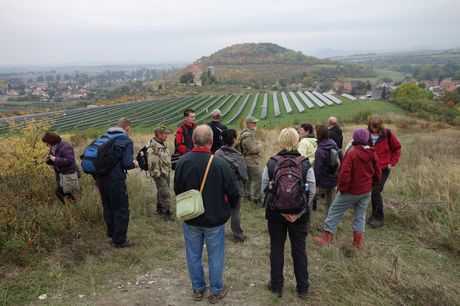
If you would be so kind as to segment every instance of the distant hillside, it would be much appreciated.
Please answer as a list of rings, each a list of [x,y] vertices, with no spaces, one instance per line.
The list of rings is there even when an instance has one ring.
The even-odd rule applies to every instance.
[[[242,44],[236,44],[199,59],[185,69],[184,72],[192,72],[198,79],[202,72],[206,72],[209,66],[214,66],[214,77],[221,83],[260,88],[265,86],[270,87],[277,84],[294,84],[304,82],[308,86],[314,86],[318,82],[332,82],[339,78],[375,78],[376,74],[370,65],[357,65],[351,64],[345,65],[326,59],[320,59],[306,55],[299,51],[288,49],[272,43],[246,43]]]
[[[326,61],[309,56],[304,55],[302,52],[288,49],[272,43],[246,43],[242,44],[238,44],[228,47],[216,52],[209,56],[199,59],[203,63],[217,65],[240,65],[263,64],[283,64],[287,65],[291,64],[298,65],[312,65],[324,63]]]

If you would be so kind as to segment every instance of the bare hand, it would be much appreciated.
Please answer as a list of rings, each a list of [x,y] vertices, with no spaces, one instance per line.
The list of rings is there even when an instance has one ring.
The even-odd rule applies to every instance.
[[[133,160],[133,162],[136,169],[137,167],[138,169],[139,165],[137,160]]]
[[[292,223],[296,221],[297,220],[297,216],[294,214],[287,214],[281,213],[281,214],[288,222]]]
[[[49,159],[54,162],[56,159],[56,157],[51,155],[50,154]]]

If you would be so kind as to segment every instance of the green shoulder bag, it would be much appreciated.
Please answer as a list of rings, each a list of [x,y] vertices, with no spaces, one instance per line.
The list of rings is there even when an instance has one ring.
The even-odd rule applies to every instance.
[[[212,154],[207,165],[203,179],[201,185],[200,190],[192,189],[182,193],[176,196],[176,215],[179,220],[184,220],[184,221],[192,219],[202,215],[205,211],[202,197],[202,193],[211,164],[214,156]]]

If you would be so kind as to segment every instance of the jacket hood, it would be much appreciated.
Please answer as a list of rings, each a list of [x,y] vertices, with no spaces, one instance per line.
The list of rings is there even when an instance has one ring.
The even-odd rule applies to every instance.
[[[231,162],[235,162],[244,155],[232,147],[223,146],[219,149],[222,151],[224,158]]]
[[[362,161],[367,162],[373,158],[374,153],[374,149],[371,147],[367,145],[366,146],[356,145],[357,146],[353,146],[353,147],[356,152],[356,154]]]
[[[328,140],[323,140],[325,141],[318,142],[318,148],[321,148],[329,150],[332,149],[338,150],[337,144],[331,139],[326,139]]]

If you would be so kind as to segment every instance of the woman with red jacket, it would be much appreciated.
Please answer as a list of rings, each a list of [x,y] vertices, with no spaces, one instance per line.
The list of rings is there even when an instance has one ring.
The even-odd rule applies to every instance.
[[[313,238],[316,244],[327,245],[333,241],[337,226],[346,210],[350,207],[354,207],[354,215],[352,223],[352,227],[354,231],[354,237],[353,242],[356,247],[360,248],[365,226],[365,217],[367,208],[370,201],[372,186],[376,185],[380,182],[381,172],[377,164],[377,158],[373,149],[368,144],[370,135],[368,131],[360,128],[353,133],[353,141],[352,145],[343,158],[338,180],[338,193],[334,201],[330,207],[324,223],[323,232],[323,236]]]
[[[390,173],[390,168],[394,167],[399,161],[401,153],[401,145],[398,139],[393,132],[389,129],[384,128],[382,118],[378,115],[371,115],[368,119],[368,129],[371,134],[370,140],[370,144],[373,148],[379,160],[378,165],[382,172],[382,178],[379,184],[373,187],[371,196],[372,206],[372,213],[367,222],[370,227],[375,228],[382,227],[384,224],[384,215],[382,195],[381,194],[387,179]]]

